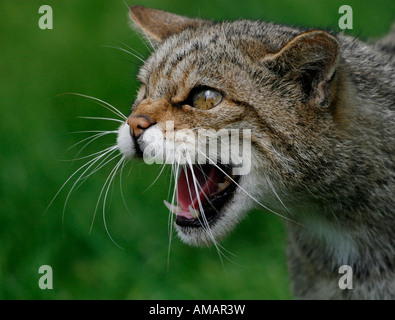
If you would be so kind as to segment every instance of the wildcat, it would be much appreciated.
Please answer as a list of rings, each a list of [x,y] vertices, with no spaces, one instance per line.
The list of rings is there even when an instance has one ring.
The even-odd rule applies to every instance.
[[[212,157],[203,166],[188,162],[181,164],[174,157],[172,167],[177,181],[172,203],[164,202],[175,215],[175,227],[181,240],[192,245],[205,245],[215,243],[229,233],[251,208],[261,206],[283,217],[287,226],[289,271],[295,298],[316,299],[395,299],[395,215],[394,211],[395,75],[394,69],[395,31],[379,42],[368,44],[346,35],[253,21],[217,22],[190,18],[140,6],[131,6],[130,13],[134,28],[143,34],[155,50],[140,69],[138,77],[141,85],[130,115],[118,130],[118,148],[126,158],[145,157],[145,150],[154,144],[169,153],[165,123],[172,122],[176,131],[200,128],[211,130],[250,128],[251,132],[250,172],[243,175],[232,175],[232,154],[225,166]],[[351,266],[353,273],[352,290],[342,290],[339,286],[339,268],[343,265]],[[183,136],[179,135],[171,142],[184,146],[178,157],[202,151],[191,149]]]

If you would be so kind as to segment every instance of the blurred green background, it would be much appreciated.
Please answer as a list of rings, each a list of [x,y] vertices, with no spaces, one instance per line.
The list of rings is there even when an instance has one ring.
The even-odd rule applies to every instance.
[[[62,161],[75,158],[81,145],[67,151],[69,147],[89,135],[71,132],[83,130],[114,130],[117,124],[113,122],[81,119],[77,116],[109,117],[111,113],[82,97],[59,94],[75,92],[103,99],[127,114],[137,89],[135,77],[140,61],[121,51],[107,47],[128,45],[147,57],[149,52],[135,33],[129,29],[126,4],[121,0],[106,1],[74,0],[20,1],[2,0],[0,4],[0,106],[1,110],[0,221],[0,299],[291,299],[285,255],[286,236],[282,220],[264,211],[253,211],[222,244],[229,252],[222,264],[215,248],[193,248],[181,243],[174,235],[168,261],[168,215],[162,201],[167,198],[169,174],[165,172],[151,188],[146,191],[159,172],[159,167],[147,166],[140,162],[131,162],[124,169],[122,188],[130,213],[126,210],[121,197],[119,174],[110,190],[106,208],[106,222],[111,236],[123,249],[118,248],[111,240],[104,226],[100,204],[91,234],[89,231],[100,191],[115,162],[93,175],[71,195],[62,220],[62,209],[72,182],[66,186],[44,214],[46,207],[67,178],[86,161]],[[329,27],[338,31],[339,5],[352,5],[354,29],[346,32],[366,39],[385,35],[394,19],[395,1],[340,1],[250,0],[140,1],[132,2],[191,16],[218,19],[250,18],[304,26]],[[51,265],[54,275],[54,290],[41,290],[38,286],[40,265]],[[53,30],[40,30],[38,8],[45,3],[53,8]],[[91,144],[80,154],[84,156],[114,144],[116,135],[110,135]]]

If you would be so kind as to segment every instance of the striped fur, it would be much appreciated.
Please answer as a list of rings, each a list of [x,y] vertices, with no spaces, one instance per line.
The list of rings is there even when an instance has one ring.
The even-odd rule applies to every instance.
[[[346,35],[253,21],[217,22],[186,18],[157,10],[134,6],[131,11],[135,27],[150,38],[156,49],[141,68],[138,77],[143,86],[131,112],[135,115],[148,116],[162,131],[167,120],[175,121],[176,130],[186,128],[248,128],[252,130],[252,173],[241,178],[240,185],[254,197],[272,209],[301,223],[286,222],[289,240],[288,253],[292,288],[296,298],[363,299],[395,299],[395,178],[394,169],[395,151],[395,62],[393,56],[395,45],[395,31],[379,42],[368,44]],[[225,208],[221,218],[211,229],[217,240],[225,236],[255,204],[245,193],[237,190],[234,198]],[[224,100],[220,105],[208,111],[198,110],[179,103],[185,100],[191,90],[198,85],[212,87],[224,93]],[[354,287],[352,291],[340,290],[338,286],[338,268],[346,263],[354,269]],[[180,237],[189,244],[205,244],[210,241],[203,232],[178,228]],[[279,203],[280,198],[286,207]]]

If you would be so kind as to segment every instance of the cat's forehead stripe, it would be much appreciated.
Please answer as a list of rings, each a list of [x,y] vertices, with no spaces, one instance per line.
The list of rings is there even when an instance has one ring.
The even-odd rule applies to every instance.
[[[188,78],[194,78],[194,80],[190,80],[189,84],[197,83],[204,78],[206,83],[201,83],[201,85],[208,85],[216,82],[215,80],[225,76],[226,70],[222,67],[225,60],[227,64],[231,63],[235,67],[242,70],[248,70],[252,75],[253,71],[250,65],[242,62],[247,58],[243,58],[238,48],[233,47],[225,35],[221,35],[213,33],[209,35],[205,35],[195,32],[186,34],[182,41],[171,39],[162,46],[158,50],[147,62],[143,69],[140,73],[140,77],[145,79],[145,82],[154,87],[152,91],[156,91],[155,96],[158,97],[166,93],[166,90],[175,91],[177,88],[169,88],[172,84],[178,86],[183,86]]]
[[[187,33],[183,36],[185,37],[180,37],[180,39],[169,41],[168,44],[161,47],[162,52],[159,52],[157,61],[155,63],[155,67],[162,68],[165,75],[168,75],[172,68],[173,68],[181,61],[186,57],[189,56],[198,51],[208,50],[210,45],[213,45],[215,40],[218,39],[218,35],[213,35],[209,36],[198,33],[195,34]]]

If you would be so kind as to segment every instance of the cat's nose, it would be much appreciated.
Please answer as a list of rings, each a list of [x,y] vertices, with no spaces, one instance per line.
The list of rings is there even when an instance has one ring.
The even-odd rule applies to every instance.
[[[144,116],[129,116],[128,120],[127,121],[131,131],[131,133],[134,137],[138,138],[143,132],[146,129],[152,125],[148,117]]]

